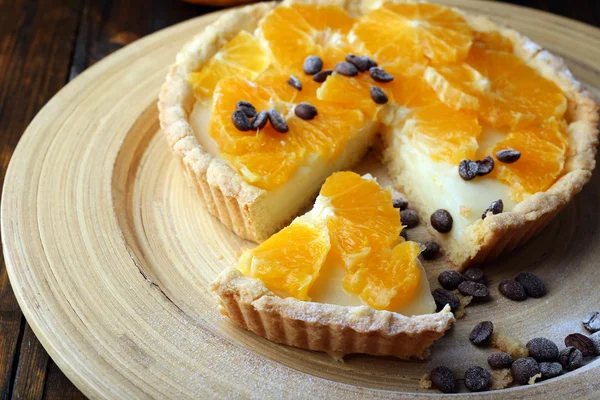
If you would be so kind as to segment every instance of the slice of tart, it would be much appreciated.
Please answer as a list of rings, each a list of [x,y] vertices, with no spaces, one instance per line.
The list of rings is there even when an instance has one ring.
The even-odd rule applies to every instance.
[[[400,235],[402,228],[398,210],[393,207],[391,191],[382,189],[371,176],[362,177],[352,172],[337,172],[328,178],[322,188],[313,209],[256,247],[242,254],[236,267],[225,270],[212,285],[224,312],[238,325],[276,342],[306,349],[324,351],[334,354],[365,353],[375,355],[393,355],[400,358],[424,358],[428,353],[427,348],[451,326],[454,319],[448,305],[437,314],[427,278],[418,258],[421,249],[418,243],[405,241]]]

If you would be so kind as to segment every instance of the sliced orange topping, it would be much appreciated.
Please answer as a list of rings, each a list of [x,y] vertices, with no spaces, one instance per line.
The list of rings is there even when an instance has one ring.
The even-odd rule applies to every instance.
[[[505,36],[496,31],[487,32],[483,32],[473,31],[474,35],[473,46],[489,50],[501,51],[508,52],[512,53],[513,49],[513,44],[511,40]]]

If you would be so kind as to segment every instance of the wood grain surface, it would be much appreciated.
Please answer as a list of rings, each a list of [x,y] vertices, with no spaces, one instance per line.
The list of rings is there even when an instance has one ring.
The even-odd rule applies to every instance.
[[[249,245],[230,235],[199,209],[159,136],[154,103],[163,74],[181,44],[209,21],[200,19],[140,41],[90,70],[52,101],[32,125],[15,155],[3,194],[3,244],[19,298],[33,329],[26,324],[10,287],[4,267],[0,269],[0,369],[2,398],[82,398],[44,351],[32,332],[37,333],[52,356],[85,393],[94,397],[189,397],[237,391],[247,395],[260,384],[269,388],[263,373],[269,371],[282,381],[269,387],[287,394],[295,393],[281,383],[304,385],[306,395],[324,394],[358,396],[354,384],[368,388],[415,391],[419,374],[429,368],[427,364],[409,366],[394,361],[354,356],[340,366],[324,356],[276,346],[235,329],[215,313],[214,301],[202,288],[223,266],[234,261],[236,252]],[[156,30],[207,10],[170,0],[144,8],[139,1],[71,1],[0,1],[1,72],[0,109],[2,179],[17,141],[33,116],[68,81],[106,55]],[[445,348],[457,345],[461,334],[490,313],[508,328],[523,326],[512,333],[522,338],[543,333],[560,342],[560,336],[580,329],[578,322],[589,307],[600,307],[594,289],[593,265],[598,217],[598,178],[594,181],[544,234],[515,257],[488,268],[493,283],[519,269],[534,269],[551,282],[551,303],[529,303],[523,309],[499,300],[475,307],[462,325],[440,344],[442,362],[451,358]],[[592,88],[600,87],[597,54],[600,34],[594,29],[553,16],[491,4],[452,1],[500,18],[566,58],[575,74]],[[600,378],[597,363],[560,380],[572,392],[592,399]],[[559,397],[558,381],[510,392],[514,396]],[[576,1],[564,11],[591,23],[598,16],[597,8],[577,6]],[[465,352],[465,362],[480,362],[485,354]],[[147,318],[135,331],[130,319]],[[107,213],[91,216],[92,204]],[[121,370],[127,365],[138,367],[132,375]],[[552,10],[554,1],[534,4]],[[527,266],[516,262],[516,257],[527,257]],[[254,382],[245,385],[237,381],[241,376]],[[114,314],[100,312],[109,303]],[[237,368],[222,370],[225,360]],[[155,346],[166,343],[171,347],[158,351]],[[105,318],[98,321],[84,319],[93,315]],[[176,360],[165,360],[165,355],[180,355]],[[377,398],[391,393],[369,392]],[[57,182],[59,171],[68,178]],[[110,319],[118,319],[121,324],[113,326]],[[589,296],[579,295],[587,288]]]

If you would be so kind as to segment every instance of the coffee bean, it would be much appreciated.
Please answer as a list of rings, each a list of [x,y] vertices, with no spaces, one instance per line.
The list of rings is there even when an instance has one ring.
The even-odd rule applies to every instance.
[[[591,356],[595,354],[595,346],[593,341],[588,337],[582,334],[578,333],[568,335],[565,339],[564,342],[567,347],[574,347],[580,351],[581,351],[583,357]]]
[[[546,361],[553,361],[557,360],[559,352],[557,345],[549,339],[541,337],[539,337],[530,340],[526,345],[526,347],[529,351],[529,355],[537,361],[539,362]]]
[[[411,209],[405,209],[407,210],[402,210],[400,213],[400,218],[402,225],[405,225],[407,229],[410,229],[416,227],[419,223],[419,217],[416,211],[415,211]]]
[[[380,88],[373,86],[370,89],[370,94],[373,101],[377,104],[385,104],[389,101],[388,97],[384,91]]]
[[[315,118],[318,114],[316,107],[309,103],[305,102],[301,102],[294,107],[294,111],[295,115],[304,120],[311,120]]]
[[[252,126],[251,122],[246,114],[243,110],[237,109],[237,110],[233,112],[231,117],[234,125],[238,130],[243,131],[247,131],[251,130]]]
[[[465,279],[466,280],[483,284],[486,284],[487,281],[482,270],[480,268],[474,267],[470,267],[463,272],[463,275]]]
[[[293,75],[291,75],[287,82],[290,86],[299,91],[303,90],[302,89],[302,84],[300,80],[296,77]]]
[[[468,181],[473,179],[478,176],[478,171],[479,167],[478,167],[477,163],[471,160],[465,159],[460,162],[458,169],[459,175],[463,180]]]
[[[443,288],[449,290],[456,290],[460,284],[464,281],[464,277],[458,272],[454,270],[447,270],[440,273],[438,277],[438,281]]]
[[[543,297],[546,293],[545,285],[537,276],[531,273],[527,272],[520,272],[515,279],[518,282],[522,284],[526,292],[529,297],[538,298]]]
[[[430,379],[432,383],[433,387],[439,390],[444,393],[458,393],[458,387],[456,379],[454,375],[450,369],[444,366],[439,366],[432,369],[430,373]]]
[[[471,296],[475,298],[482,299],[488,297],[489,293],[488,289],[485,285],[478,283],[469,281],[465,281],[458,285],[458,289],[460,293],[466,296]]]
[[[325,82],[325,81],[329,75],[330,76],[333,72],[333,70],[322,70],[324,71],[317,72],[317,73],[313,75],[313,80],[316,82],[321,83]]]
[[[314,56],[308,56],[305,60],[303,65],[303,69],[305,73],[309,75],[313,75],[321,71],[323,67],[323,62],[320,57],[316,56],[312,55]]]
[[[519,283],[513,280],[504,280],[499,284],[498,288],[501,294],[511,300],[518,301],[523,301],[527,299],[527,295],[523,286]]]
[[[488,212],[490,212],[494,215],[501,213],[503,210],[503,202],[500,198],[499,200],[493,201],[490,205],[485,211],[482,215],[482,219],[486,219]]]
[[[560,363],[556,362],[543,362],[539,364],[540,366],[540,371],[542,375],[542,380],[551,379],[560,375],[562,371],[562,366]]]
[[[432,295],[436,304],[436,310],[439,311],[443,309],[446,305],[446,304],[450,305],[451,310],[454,311],[459,307],[460,303],[459,299],[457,295],[445,289],[438,288],[433,291]]]
[[[256,116],[257,112],[257,111],[254,106],[250,103],[246,101],[238,101],[236,105],[236,110],[240,110],[244,112],[244,113],[248,118],[252,118]]]
[[[408,241],[407,231],[406,229],[402,229],[401,233],[400,231],[400,236],[406,241]]]
[[[345,62],[341,62],[337,63],[334,69],[338,73],[345,76],[352,77],[358,75],[358,70],[356,66],[348,62],[344,61]]]
[[[407,209],[409,204],[407,200],[397,191],[396,190],[392,190],[392,197],[393,207],[395,208],[399,208],[401,211]]]
[[[439,254],[440,250],[440,246],[437,242],[433,241],[428,241],[424,243],[425,247],[425,248],[421,253],[424,259],[428,260],[432,260],[436,258]]]
[[[476,161],[476,162],[478,166],[478,175],[481,176],[487,175],[493,171],[495,163],[494,160],[491,156],[486,156],[483,160],[479,161]]]
[[[521,155],[520,151],[516,151],[511,149],[505,149],[507,150],[502,150],[497,152],[496,154],[496,158],[501,162],[506,164],[510,164],[515,162],[519,160]]]
[[[559,355],[558,360],[564,369],[571,371],[576,369],[582,366],[583,358],[581,351],[574,347],[568,347],[560,351]]]
[[[495,369],[499,369],[510,368],[513,362],[512,356],[507,353],[503,352],[496,352],[489,355],[487,359],[488,363],[491,367]]]
[[[431,215],[430,220],[432,227],[441,233],[447,233],[451,231],[453,224],[453,219],[450,213],[446,210],[442,209],[438,209]]]
[[[285,120],[284,119],[275,109],[272,108],[268,110],[268,116],[271,123],[271,124],[276,131],[280,133],[284,133],[288,132],[289,128]]]
[[[377,66],[376,62],[370,58],[366,56],[357,56],[353,54],[350,54],[345,57],[346,61],[354,65],[360,72],[364,72],[372,67]]]
[[[514,361],[511,366],[511,372],[513,377],[516,382],[523,384],[528,384],[529,380],[536,375],[540,373],[540,367],[537,361],[531,357],[527,357],[525,358],[521,358]]]
[[[473,344],[478,345],[483,345],[488,343],[492,335],[493,331],[493,323],[490,321],[484,321],[477,324],[473,329],[469,335],[469,339]]]
[[[591,312],[587,314],[583,320],[583,324],[585,328],[589,331],[593,333],[599,331],[600,331],[600,312],[595,311],[597,312]]]
[[[599,355],[600,357],[600,331],[591,335],[590,338],[594,344],[595,348],[595,355]]]
[[[269,119],[268,114],[266,111],[261,111],[254,117],[251,123],[251,129],[254,130],[259,130],[263,128],[264,128]]]
[[[490,387],[492,382],[491,378],[491,374],[486,370],[478,366],[474,366],[467,369],[464,378],[467,389],[473,392],[480,392],[488,390]]]
[[[388,73],[383,69],[380,67],[375,66],[370,68],[369,69],[369,73],[372,79],[378,82],[383,82],[381,83],[389,82],[393,80],[394,80],[394,76],[393,76]]]

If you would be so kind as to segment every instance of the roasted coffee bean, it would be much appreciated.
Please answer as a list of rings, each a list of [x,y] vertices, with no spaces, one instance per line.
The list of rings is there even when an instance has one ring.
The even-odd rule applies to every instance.
[[[460,162],[458,169],[459,175],[463,180],[468,181],[473,179],[478,176],[478,170],[479,168],[477,163],[471,160],[465,159]]]
[[[353,54],[350,54],[345,57],[346,61],[352,64],[357,68],[359,72],[364,72],[372,67],[377,66],[376,62],[370,58],[366,56],[357,56]]]
[[[321,71],[323,67],[323,62],[321,58],[313,55],[314,56],[308,56],[305,60],[303,65],[303,69],[305,73],[309,75],[313,75]]]
[[[545,380],[547,379],[551,379],[560,375],[562,371],[562,366],[560,363],[556,362],[543,362],[539,364],[540,366],[540,371],[542,375],[541,379]]]
[[[370,68],[369,69],[369,73],[372,79],[378,82],[383,82],[381,83],[389,82],[393,80],[394,80],[394,76],[393,76],[388,73],[383,69],[380,67],[375,66]]]
[[[316,82],[321,83],[325,82],[325,81],[329,75],[330,76],[333,72],[333,70],[323,70],[313,75],[313,80]]]
[[[271,123],[271,124],[276,131],[280,133],[284,133],[288,132],[289,128],[288,125],[284,119],[275,109],[272,108],[268,110],[268,116]]]
[[[268,114],[266,111],[261,111],[252,119],[251,126],[252,124],[251,129],[254,130],[259,130],[263,128],[264,128],[269,119]]]
[[[562,367],[568,371],[574,370],[582,366],[583,358],[581,351],[574,347],[567,347],[559,352],[558,360]]]
[[[511,366],[511,372],[514,380],[519,383],[524,384],[528,384],[529,380],[536,375],[540,373],[540,367],[537,361],[531,357],[527,357],[525,358],[521,358],[514,361]]]
[[[537,361],[539,362],[546,361],[554,361],[558,359],[559,350],[556,344],[550,340],[542,337],[538,337],[530,340],[526,345],[526,347],[529,351],[529,355]]]
[[[474,366],[467,369],[464,378],[467,389],[473,392],[480,392],[488,390],[491,386],[492,380],[490,372],[478,366]]]
[[[567,347],[574,347],[580,351],[581,351],[583,357],[591,356],[595,354],[595,346],[593,341],[588,337],[582,334],[578,333],[568,335],[565,339],[564,342]]]
[[[595,348],[595,355],[599,355],[600,357],[600,331],[598,331],[590,336],[590,338],[594,344]]]
[[[360,56],[361,62],[365,62],[366,64],[366,70],[368,70],[373,67],[377,67],[378,65],[376,61],[371,58],[367,56]]]
[[[315,118],[318,114],[316,107],[309,103],[305,102],[301,102],[294,107],[294,111],[295,115],[304,120],[311,120]]]
[[[444,366],[439,366],[432,369],[430,373],[430,378],[433,387],[439,390],[444,393],[458,393],[458,388],[457,381],[454,375],[450,369]]]
[[[481,176],[487,175],[493,171],[495,163],[494,164],[494,159],[490,156],[486,156],[483,160],[477,161],[476,162],[478,166],[478,175]]]
[[[458,285],[458,289],[460,293],[466,296],[471,296],[478,299],[483,299],[489,296],[489,290],[485,285],[478,283],[470,281],[465,281]]]
[[[240,110],[243,111],[248,118],[252,118],[256,116],[257,112],[257,111],[254,106],[250,103],[246,101],[238,101],[236,105],[236,110]]]
[[[238,130],[243,131],[247,131],[251,130],[252,126],[251,121],[243,110],[238,109],[232,113],[232,121],[234,125]]]
[[[344,61],[345,62],[341,62],[337,63],[334,69],[338,73],[345,76],[352,77],[358,75],[358,70],[356,66],[351,63]]]
[[[410,229],[416,227],[419,223],[419,217],[416,211],[415,211],[411,209],[408,209],[400,211],[400,218],[402,225],[405,225],[407,229]]]
[[[538,298],[543,297],[546,293],[545,285],[540,278],[533,274],[528,272],[520,272],[515,279],[518,282],[522,284],[526,292],[529,297]]]
[[[428,260],[432,260],[436,258],[439,254],[440,250],[440,246],[437,242],[433,241],[428,241],[424,243],[425,247],[425,248],[421,253],[424,259]]]
[[[436,310],[439,311],[443,309],[446,304],[450,305],[451,310],[454,311],[458,308],[460,304],[459,299],[457,295],[445,289],[439,288],[433,291],[432,295],[436,304]]]
[[[370,89],[370,94],[373,101],[377,104],[385,104],[389,101],[388,97],[384,91],[380,88],[373,86]]]
[[[431,226],[439,232],[442,233],[447,233],[451,231],[453,224],[453,219],[450,213],[446,210],[442,209],[438,209],[431,215],[430,220]]]
[[[488,363],[491,367],[495,369],[499,369],[510,368],[513,362],[513,358],[510,354],[503,352],[496,352],[489,355],[487,359]]]
[[[493,333],[493,323],[490,321],[484,321],[477,324],[473,329],[469,335],[469,339],[473,344],[478,345],[483,345],[488,343]]]
[[[520,151],[516,151],[511,149],[507,149],[505,150],[501,150],[496,153],[496,158],[501,162],[506,164],[510,164],[515,162],[519,160],[521,155]]]
[[[487,281],[482,270],[480,268],[474,267],[470,267],[463,272],[463,276],[466,280],[483,284],[486,284]]]
[[[303,90],[302,89],[302,84],[300,80],[296,77],[293,75],[291,75],[287,82],[289,85],[299,91]]]
[[[407,231],[408,230],[404,229],[400,232],[400,236],[406,241],[408,241],[408,238]]]
[[[485,211],[482,215],[482,219],[486,218],[488,213],[490,212],[494,215],[501,213],[503,210],[503,202],[500,198],[499,200],[493,201],[490,205]]]
[[[449,290],[456,290],[460,284],[464,281],[464,277],[458,272],[454,270],[447,270],[440,273],[438,277],[438,281],[443,288]]]
[[[396,190],[392,190],[392,197],[393,207],[396,208],[400,209],[401,211],[407,209],[409,204],[407,200],[397,191]]]
[[[498,288],[501,294],[511,300],[518,301],[523,301],[527,299],[527,295],[523,286],[519,283],[513,280],[502,280],[499,285]]]
[[[600,331],[600,312],[595,311],[597,312],[591,312],[586,315],[582,322],[583,322],[584,327],[589,331],[593,333],[599,331]]]

